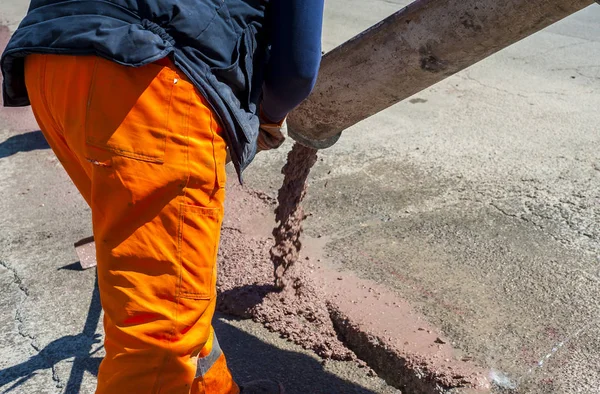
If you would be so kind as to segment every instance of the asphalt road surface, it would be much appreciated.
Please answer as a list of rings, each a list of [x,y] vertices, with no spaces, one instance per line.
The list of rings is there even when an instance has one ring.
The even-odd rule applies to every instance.
[[[338,144],[323,152],[313,171],[307,205],[309,212],[306,244],[322,245],[323,262],[384,283],[410,302],[453,340],[453,345],[485,367],[493,368],[497,387],[524,393],[600,393],[600,316],[598,297],[600,286],[600,93],[600,6],[594,5],[373,117],[346,131]],[[91,392],[102,350],[93,335],[101,333],[93,273],[69,270],[76,259],[69,244],[91,233],[88,211],[24,111],[0,118],[0,310],[0,392],[23,393],[60,393],[80,387],[82,393]],[[292,392],[394,392],[390,388],[350,364],[328,363],[324,369],[313,355],[301,351],[251,323],[219,319],[217,327],[232,339],[221,341],[231,349],[230,362],[241,378],[264,376],[275,370],[281,379],[292,383]],[[408,3],[404,1],[328,0],[324,41],[326,51]],[[289,143],[278,152],[263,153],[245,175],[248,185],[274,194],[281,183],[280,171]],[[0,21],[13,30],[27,5],[25,1],[3,0],[0,6]],[[256,363],[255,346],[274,357]]]

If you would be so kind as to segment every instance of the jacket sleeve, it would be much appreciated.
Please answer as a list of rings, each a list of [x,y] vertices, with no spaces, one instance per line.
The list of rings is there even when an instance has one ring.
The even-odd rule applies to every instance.
[[[263,96],[262,109],[264,114],[270,121],[277,122],[281,120],[310,94],[316,82],[321,58],[321,41],[323,18],[324,0],[271,0],[269,12],[271,55],[266,70],[265,81],[263,87]]]

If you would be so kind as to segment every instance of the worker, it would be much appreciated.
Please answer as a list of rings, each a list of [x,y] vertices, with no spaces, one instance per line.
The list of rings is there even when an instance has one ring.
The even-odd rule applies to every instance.
[[[104,315],[105,356],[99,368],[96,394],[194,393],[283,393],[282,385],[267,378],[238,386],[233,380],[211,325],[216,302],[216,259],[224,208],[227,149],[240,178],[258,151],[279,147],[284,137],[281,129],[287,114],[309,95],[314,85],[320,61],[323,0],[32,0],[28,13],[12,37],[1,58],[4,106],[25,106],[30,104],[45,138],[91,209],[98,265],[97,274]]]

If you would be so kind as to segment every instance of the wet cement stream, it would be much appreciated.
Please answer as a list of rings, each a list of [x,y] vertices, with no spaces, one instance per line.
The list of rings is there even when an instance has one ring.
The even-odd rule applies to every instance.
[[[307,179],[311,169],[317,160],[317,150],[305,147],[297,142],[289,153],[287,162],[283,168],[284,180],[278,194],[278,206],[275,211],[276,221],[280,224],[272,231],[275,238],[275,246],[271,249],[270,253],[274,268],[275,286],[281,290],[294,282],[294,278],[286,275],[289,269],[297,262],[302,245],[300,239],[302,231],[302,223],[305,217],[303,208],[301,203],[307,191]]]
[[[306,193],[306,183],[310,170],[317,160],[317,151],[296,143],[289,153],[287,163],[283,168],[284,182],[279,191],[275,210],[277,226],[272,233],[274,238],[266,240],[262,237],[249,237],[242,231],[223,227],[222,255],[221,270],[219,277],[219,296],[218,307],[223,312],[246,318],[251,318],[305,348],[313,350],[321,357],[342,360],[356,359],[355,355],[339,339],[329,313],[326,294],[313,283],[308,274],[311,264],[308,257],[298,265],[301,247],[302,222],[305,216],[301,203]],[[253,210],[253,204],[259,204],[265,201],[247,201],[246,210]],[[272,263],[272,270],[265,264],[269,257]]]

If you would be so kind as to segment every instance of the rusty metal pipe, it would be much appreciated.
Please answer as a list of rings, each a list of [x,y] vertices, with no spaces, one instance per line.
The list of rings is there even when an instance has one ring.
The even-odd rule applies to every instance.
[[[318,82],[311,96],[291,114],[288,120],[289,133],[293,138],[307,146],[323,148],[334,144],[343,130],[474,64],[508,46],[594,3],[594,0],[418,0],[326,54],[323,59]]]

